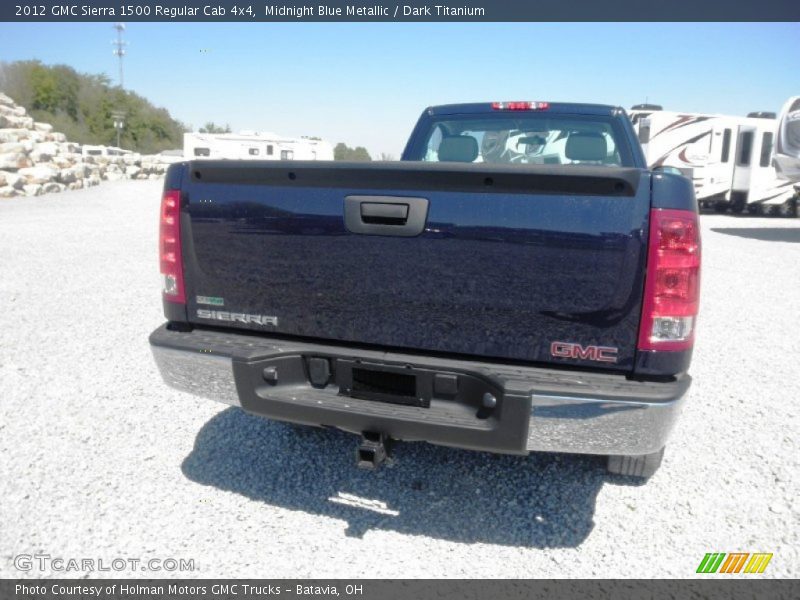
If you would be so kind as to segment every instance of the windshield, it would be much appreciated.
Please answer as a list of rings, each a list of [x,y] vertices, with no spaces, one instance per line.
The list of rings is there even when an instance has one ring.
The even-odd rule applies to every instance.
[[[445,115],[432,119],[424,142],[416,159],[431,162],[465,162],[507,164],[538,164],[567,165],[572,164],[622,166],[632,166],[632,161],[624,143],[624,133],[614,118],[599,116],[569,115],[547,115],[535,113],[525,115]]]

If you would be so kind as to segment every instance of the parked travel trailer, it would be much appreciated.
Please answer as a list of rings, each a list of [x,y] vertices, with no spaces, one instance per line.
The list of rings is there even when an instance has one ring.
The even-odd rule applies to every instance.
[[[782,108],[779,119],[774,159],[777,175],[782,178],[794,182],[800,182],[800,95],[789,99]]]
[[[188,160],[210,159],[255,160],[333,160],[333,147],[327,141],[307,138],[286,138],[273,133],[249,132],[214,134],[202,133],[184,133],[184,158]]]
[[[795,190],[791,182],[779,177],[773,162],[773,150],[778,122],[774,113],[761,112],[742,117],[665,111],[656,105],[637,105],[631,110],[630,115],[650,167],[675,167],[694,181],[696,196],[701,207],[724,211],[741,212],[790,214],[795,208]]]

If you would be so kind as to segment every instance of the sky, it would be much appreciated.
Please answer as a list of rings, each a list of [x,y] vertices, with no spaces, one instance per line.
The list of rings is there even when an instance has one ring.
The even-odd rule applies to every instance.
[[[398,158],[419,115],[427,106],[447,103],[516,100],[594,102],[625,106],[648,101],[672,110],[743,115],[754,110],[778,111],[787,97],[800,94],[800,23],[325,23],[129,23],[124,37],[129,43],[125,60],[125,88],[144,96],[186,124],[198,128],[208,121],[230,125],[233,130],[269,131],[288,136],[317,135],[333,143],[364,146],[375,156],[383,152]],[[103,74],[118,82],[118,64],[110,42],[116,37],[111,23],[0,23],[0,62],[35,58],[47,64],[66,64],[84,73]]]

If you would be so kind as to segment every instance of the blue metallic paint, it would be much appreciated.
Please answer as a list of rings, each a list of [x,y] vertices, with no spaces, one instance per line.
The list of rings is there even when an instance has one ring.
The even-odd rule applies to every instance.
[[[384,193],[379,190],[190,183],[184,186],[189,223],[183,233],[192,239],[185,252],[190,320],[212,324],[196,318],[195,295],[221,296],[231,311],[278,316],[280,333],[331,340],[550,363],[549,343],[559,339],[621,348],[615,370],[632,370],[641,301],[645,227],[649,205],[649,186],[645,180],[634,197],[536,195],[397,190],[392,196],[424,196],[431,202],[426,229],[416,238],[348,234],[343,222],[343,197]],[[562,363],[598,365],[582,360],[558,359]],[[237,327],[263,331],[264,327],[236,323]]]
[[[692,352],[674,353],[637,352],[635,348],[641,305],[650,206],[697,210],[691,183],[679,176],[644,171],[644,158],[623,109],[608,106],[552,104],[553,113],[613,115],[619,117],[630,145],[631,166],[643,169],[635,197],[586,196],[543,194],[391,190],[391,196],[425,196],[431,203],[425,231],[416,238],[352,235],[343,226],[343,204],[345,195],[388,194],[386,189],[237,184],[205,184],[188,176],[186,162],[170,167],[165,188],[183,190],[182,229],[190,321],[215,325],[196,318],[196,294],[224,297],[226,310],[279,316],[278,329],[237,323],[236,328],[384,347],[583,367],[602,366],[585,360],[551,358],[548,345],[555,340],[620,347],[614,370],[654,377],[686,371]],[[490,104],[440,106],[424,112],[410,138],[403,159],[416,156],[432,115],[488,112]],[[167,318],[179,322],[187,317],[174,311]]]

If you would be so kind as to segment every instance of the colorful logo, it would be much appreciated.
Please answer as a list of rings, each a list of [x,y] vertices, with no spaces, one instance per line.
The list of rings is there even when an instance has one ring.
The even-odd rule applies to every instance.
[[[742,573],[763,573],[770,561],[773,555],[772,553],[706,553],[696,571],[698,573],[708,574],[713,573],[735,574]]]

